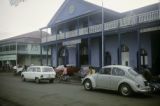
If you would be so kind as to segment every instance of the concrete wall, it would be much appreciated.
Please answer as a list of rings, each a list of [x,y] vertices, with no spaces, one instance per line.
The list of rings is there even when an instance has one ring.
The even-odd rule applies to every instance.
[[[99,58],[100,52],[99,49],[100,51],[99,46],[100,48],[99,43],[99,39],[92,39],[91,42],[91,65],[96,67],[100,67],[100,63]]]
[[[52,66],[57,66],[57,52],[56,47],[52,47],[52,57],[51,55],[52,62]]]
[[[109,35],[111,36],[106,36],[105,39],[104,43],[105,41],[105,52],[109,52],[111,55],[111,64],[118,64],[118,52],[117,54],[118,46],[118,35]]]
[[[76,47],[69,47],[68,49],[69,55],[68,60],[68,64],[72,64],[76,65]]]

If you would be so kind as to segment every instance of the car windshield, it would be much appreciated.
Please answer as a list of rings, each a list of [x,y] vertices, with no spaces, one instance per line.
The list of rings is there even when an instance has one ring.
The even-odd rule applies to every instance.
[[[128,71],[131,75],[138,76],[138,73],[134,70],[131,68],[129,69],[128,70]]]
[[[43,70],[43,72],[53,72],[53,68],[49,67],[44,67]]]

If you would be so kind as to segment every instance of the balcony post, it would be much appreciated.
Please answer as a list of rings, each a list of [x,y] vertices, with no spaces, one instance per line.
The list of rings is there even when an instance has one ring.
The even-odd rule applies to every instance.
[[[121,35],[122,34],[118,33],[118,64],[121,65]]]
[[[43,65],[42,60],[42,41],[40,43],[40,65]],[[40,28],[40,33],[41,41],[42,39],[42,30]]]
[[[103,1],[102,2],[102,68],[104,65],[104,14]]]
[[[50,47],[46,46],[47,51],[46,56],[46,64],[48,67],[48,51],[49,49],[48,48]]]
[[[76,46],[77,50],[76,56],[77,55],[76,61],[77,65],[76,63],[77,67],[80,67],[80,45],[79,42]]]
[[[141,47],[140,36],[140,32],[138,28],[137,33],[137,45],[138,43],[137,48],[137,68],[139,72],[140,70],[140,51]]]
[[[91,43],[91,38],[88,38],[88,62],[90,66],[91,64],[91,44],[90,41]]]

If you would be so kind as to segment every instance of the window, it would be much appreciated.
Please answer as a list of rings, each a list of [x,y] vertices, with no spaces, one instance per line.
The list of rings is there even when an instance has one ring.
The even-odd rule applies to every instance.
[[[10,50],[13,51],[11,50],[16,50],[16,45],[10,45]]]
[[[18,50],[25,51],[27,51],[27,45],[23,44],[25,45],[18,45]]]
[[[52,72],[53,70],[53,68],[48,67],[44,67],[46,68],[43,68],[43,72]]]
[[[32,46],[31,44],[31,50],[34,51],[38,51],[38,45],[37,44],[33,44]]]
[[[113,68],[112,73],[112,75],[119,76],[124,76],[125,74],[125,72],[121,69],[117,68]]]
[[[2,47],[0,47],[0,52],[2,52]]]
[[[33,68],[32,72],[36,72],[36,68]]]
[[[30,69],[29,67],[27,71],[29,72],[32,72],[33,70],[32,66]]]
[[[128,69],[128,71],[131,75],[136,76],[138,76],[138,73],[132,69]]]
[[[110,75],[111,73],[111,68],[102,68],[100,71],[101,75],[102,74]]]
[[[37,72],[41,72],[41,70],[38,66],[37,71]]]

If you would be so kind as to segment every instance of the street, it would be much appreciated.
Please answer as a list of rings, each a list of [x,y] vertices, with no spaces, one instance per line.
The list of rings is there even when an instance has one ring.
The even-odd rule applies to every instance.
[[[85,91],[82,85],[78,84],[67,84],[55,82],[56,83],[49,83],[45,82],[38,84],[34,82],[30,81],[26,82],[22,82],[19,76],[15,76],[11,73],[0,73],[0,106],[12,106],[23,106],[69,106],[134,106],[138,105],[145,106],[159,106],[160,102],[160,95],[135,95],[131,97],[124,97],[115,92],[103,90]]]

